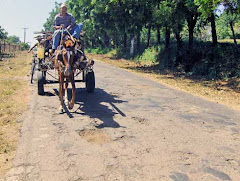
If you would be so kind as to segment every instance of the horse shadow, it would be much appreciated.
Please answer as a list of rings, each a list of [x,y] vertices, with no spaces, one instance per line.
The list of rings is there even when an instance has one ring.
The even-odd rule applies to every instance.
[[[85,89],[81,88],[78,88],[76,94],[75,106],[79,106],[77,110],[73,113],[76,114],[87,115],[91,118],[96,118],[102,121],[102,123],[96,127],[100,129],[106,127],[118,128],[121,127],[114,119],[115,114],[119,114],[123,117],[127,117],[126,116],[115,104],[116,103],[123,103],[128,101],[119,100],[117,95],[112,95],[108,93],[102,89],[98,88],[95,89],[94,93],[87,93]]]

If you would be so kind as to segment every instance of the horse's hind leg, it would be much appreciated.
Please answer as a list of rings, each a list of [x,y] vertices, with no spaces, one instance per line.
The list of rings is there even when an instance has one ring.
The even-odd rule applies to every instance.
[[[74,106],[75,100],[76,90],[74,76],[72,73],[71,79],[70,82],[71,80],[72,90],[72,97],[69,105],[68,106],[69,109],[72,109]]]
[[[68,105],[68,90],[67,92],[68,86],[68,81],[66,79],[65,88],[65,105]]]

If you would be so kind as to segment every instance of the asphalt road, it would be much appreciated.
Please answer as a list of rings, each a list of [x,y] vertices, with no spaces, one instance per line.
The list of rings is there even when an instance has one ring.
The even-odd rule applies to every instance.
[[[23,123],[20,140],[12,168],[3,180],[45,181],[110,180],[123,180],[130,181],[134,180],[187,181],[198,181],[202,180],[211,181],[227,180],[240,181],[240,113],[226,107],[180,91],[175,90],[132,73],[97,61],[95,66],[96,86],[95,93],[91,94],[86,93],[83,83],[77,83],[77,95],[75,107],[72,111],[64,114],[58,114],[59,100],[57,96],[58,84],[49,84],[45,86],[46,96],[37,96],[36,85],[32,86],[32,93],[28,111],[20,119]]]

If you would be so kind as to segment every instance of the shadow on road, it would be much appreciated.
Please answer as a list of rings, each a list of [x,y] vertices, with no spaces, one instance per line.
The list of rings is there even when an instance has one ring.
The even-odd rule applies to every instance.
[[[78,114],[87,115],[91,117],[89,118],[96,118],[102,121],[103,123],[95,127],[100,128],[108,127],[117,128],[121,126],[113,119],[116,114],[119,114],[124,117],[126,117],[126,115],[113,103],[119,103],[128,102],[126,101],[118,100],[116,95],[112,95],[106,92],[102,89],[97,88],[94,93],[91,94],[87,93],[85,89],[77,89],[76,98],[76,99],[75,103],[79,105],[79,107],[75,113]]]

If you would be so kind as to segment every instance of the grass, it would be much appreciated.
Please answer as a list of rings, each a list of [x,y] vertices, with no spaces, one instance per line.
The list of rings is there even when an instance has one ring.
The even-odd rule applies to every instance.
[[[14,152],[17,147],[17,143],[19,135],[19,129],[21,124],[16,121],[19,116],[27,109],[28,96],[29,92],[29,86],[27,74],[29,73],[30,67],[31,55],[24,52],[19,52],[15,58],[6,58],[0,62],[0,93],[1,91],[0,98],[0,179],[8,169],[11,168],[11,161],[14,156]]]

